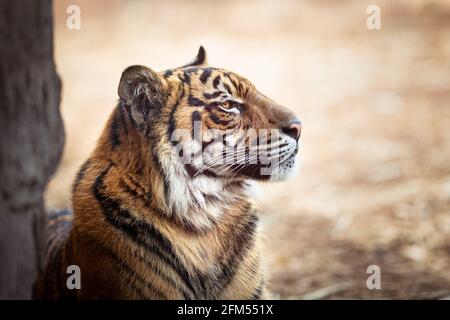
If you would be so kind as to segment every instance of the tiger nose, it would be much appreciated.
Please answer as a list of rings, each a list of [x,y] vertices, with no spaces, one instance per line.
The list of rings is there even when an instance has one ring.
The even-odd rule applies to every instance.
[[[285,127],[282,128],[281,131],[291,137],[297,141],[298,141],[301,135],[302,125],[301,121],[297,119],[292,121],[291,121],[289,125]]]

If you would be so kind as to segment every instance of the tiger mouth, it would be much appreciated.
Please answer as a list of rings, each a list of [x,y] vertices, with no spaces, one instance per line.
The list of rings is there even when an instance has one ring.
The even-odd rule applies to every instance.
[[[203,174],[204,175],[227,178],[237,178],[241,177],[262,180],[267,180],[281,172],[288,172],[295,164],[295,157],[298,153],[299,149],[299,143],[294,144],[289,141],[285,141],[280,144],[264,145],[260,148],[247,145],[243,147],[233,145],[233,148],[226,148],[221,141],[217,142],[212,141],[208,143],[202,143],[199,149],[192,149],[187,152],[179,153],[180,158],[187,169],[189,175],[195,177]]]
[[[236,175],[244,176],[250,178],[260,180],[269,180],[273,175],[277,175],[280,170],[285,170],[287,167],[292,168],[299,150],[298,145],[290,154],[287,158],[281,161],[277,162],[275,161],[268,164],[264,164],[259,162],[253,164],[249,163],[244,165],[234,164],[230,166],[231,171]]]

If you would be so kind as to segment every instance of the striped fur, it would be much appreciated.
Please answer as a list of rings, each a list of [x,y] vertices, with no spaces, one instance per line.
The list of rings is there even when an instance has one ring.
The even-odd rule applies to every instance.
[[[251,195],[252,180],[272,180],[272,176],[262,177],[255,169],[259,163],[238,167],[211,166],[205,170],[195,162],[187,164],[181,163],[177,148],[178,144],[199,144],[206,147],[210,142],[194,135],[195,122],[204,128],[233,129],[236,133],[230,138],[238,139],[240,128],[281,128],[296,118],[291,112],[259,93],[249,81],[231,72],[203,66],[206,56],[202,47],[194,62],[186,66],[157,73],[145,67],[133,66],[124,71],[119,87],[120,102],[114,110],[93,152],[80,169],[73,186],[73,217],[69,211],[50,215],[48,250],[46,270],[40,275],[36,288],[36,297],[47,299],[77,298],[82,299],[259,299],[267,297],[261,263],[260,233],[258,225],[258,213]],[[297,142],[285,136],[275,141],[282,155],[289,153],[289,164],[294,163],[298,147]],[[79,265],[81,272],[81,290],[68,290],[66,286],[68,265]],[[173,133],[179,128],[187,130],[190,134],[177,142],[172,142]]]

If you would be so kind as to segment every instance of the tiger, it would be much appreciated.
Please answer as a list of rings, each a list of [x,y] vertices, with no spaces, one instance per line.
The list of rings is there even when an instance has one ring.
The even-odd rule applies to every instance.
[[[130,66],[123,71],[118,88],[119,99],[93,151],[81,167],[73,183],[72,198],[73,215],[68,210],[51,215],[48,231],[47,263],[36,284],[36,297],[40,299],[141,299],[170,300],[226,299],[267,299],[271,297],[264,274],[262,236],[254,188],[258,181],[283,181],[295,174],[298,166],[298,154],[302,123],[293,112],[260,93],[250,81],[236,73],[208,66],[205,49],[201,46],[193,61],[183,66],[158,72],[141,65]],[[68,288],[69,266],[78,267],[81,280],[79,288]],[[245,134],[251,131],[256,132],[267,130],[265,135]],[[224,154],[232,154],[231,161],[223,161]]]

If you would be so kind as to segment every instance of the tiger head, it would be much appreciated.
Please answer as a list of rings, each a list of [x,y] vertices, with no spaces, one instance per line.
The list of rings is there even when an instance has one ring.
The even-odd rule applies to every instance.
[[[251,82],[238,74],[221,69],[206,66],[206,53],[201,46],[196,58],[191,64],[161,72],[156,72],[144,66],[132,66],[123,71],[118,90],[122,112],[131,119],[140,134],[153,143],[152,149],[159,163],[166,175],[174,177],[185,177],[192,180],[206,178],[228,180],[259,180],[282,181],[293,175],[298,163],[298,144],[302,127],[300,120],[288,109],[278,104],[258,91]]]

